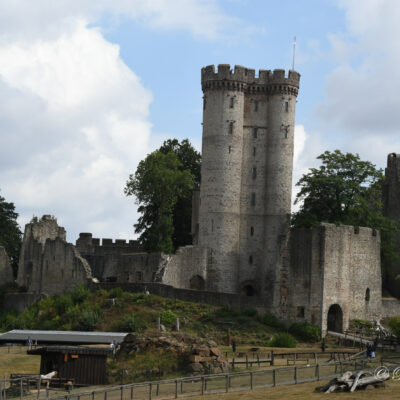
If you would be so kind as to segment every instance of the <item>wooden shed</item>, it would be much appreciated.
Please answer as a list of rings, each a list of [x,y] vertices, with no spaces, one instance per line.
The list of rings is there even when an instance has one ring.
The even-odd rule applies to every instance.
[[[44,375],[53,371],[57,371],[59,378],[68,380],[73,379],[75,385],[95,385],[107,383],[106,366],[107,356],[113,355],[111,349],[101,348],[78,347],[64,346],[47,346],[35,349],[28,350],[28,354],[41,355],[40,374]]]

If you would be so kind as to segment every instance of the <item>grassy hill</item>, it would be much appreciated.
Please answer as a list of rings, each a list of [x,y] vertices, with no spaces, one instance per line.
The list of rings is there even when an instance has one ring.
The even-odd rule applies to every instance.
[[[245,310],[242,314],[226,307],[221,307],[205,304],[186,302],[162,297],[150,294],[125,292],[119,288],[108,291],[100,290],[92,292],[80,285],[72,293],[48,297],[33,305],[22,313],[10,312],[1,312],[0,317],[0,330],[5,331],[13,329],[76,330],[99,331],[142,332],[156,330],[156,317],[161,317],[161,323],[170,331],[174,328],[176,318],[179,317],[181,330],[205,338],[214,340],[220,344],[225,343],[228,329],[237,343],[266,346],[273,335],[286,330],[285,326],[272,315],[258,316],[256,310],[251,309]]]

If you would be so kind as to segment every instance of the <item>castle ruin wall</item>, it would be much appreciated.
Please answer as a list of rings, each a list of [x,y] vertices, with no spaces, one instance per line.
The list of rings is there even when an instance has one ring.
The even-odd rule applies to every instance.
[[[14,282],[14,276],[12,266],[10,260],[4,247],[0,245],[0,286],[4,285],[5,284]]]

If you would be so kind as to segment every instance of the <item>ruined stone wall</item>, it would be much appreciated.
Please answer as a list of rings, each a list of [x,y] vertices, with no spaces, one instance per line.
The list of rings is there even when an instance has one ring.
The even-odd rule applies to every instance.
[[[145,253],[142,245],[137,240],[129,240],[117,239],[114,241],[111,239],[103,239],[93,238],[91,233],[81,233],[76,242],[76,246],[83,258],[87,260],[92,270],[93,276],[101,281],[136,282],[142,281],[147,282],[153,281],[162,257],[160,253]]]
[[[205,247],[195,246],[185,246],[177,250],[176,254],[171,255],[166,257],[165,263],[162,265],[157,277],[159,282],[179,288],[202,290],[207,290],[206,284],[207,280],[207,264],[209,256],[209,249]]]
[[[5,284],[14,282],[14,278],[13,271],[10,260],[8,256],[4,247],[0,245],[0,286]]]
[[[59,227],[55,218],[45,215],[40,220],[34,219],[30,223],[25,226],[25,230],[19,263],[17,283],[18,285],[26,288],[27,292],[34,294],[59,294],[80,284],[86,284],[88,280],[92,279],[91,271],[88,263],[80,255],[75,246],[65,241],[66,234],[64,227]]]
[[[294,321],[306,320],[321,326],[324,332],[327,328],[327,318],[330,307],[336,304],[341,308],[343,315],[343,329],[347,329],[349,321],[356,318],[371,320],[379,318],[381,311],[381,278],[380,255],[380,233],[368,228],[355,228],[351,226],[337,226],[325,223],[320,226],[310,230],[304,229],[292,230],[290,242],[291,250],[291,257],[288,286],[289,320]]]
[[[400,208],[399,204],[400,194],[400,154],[392,153],[387,156],[387,167],[385,171],[385,179],[383,187],[383,201],[384,215],[396,222],[399,230],[396,234],[397,251],[400,252]],[[400,297],[400,281],[395,279],[400,273],[400,262],[395,262],[389,268],[384,268],[385,274],[384,286],[388,289],[393,296]]]
[[[400,316],[400,300],[396,298],[383,298],[382,301],[382,310],[380,319],[381,318],[391,318],[396,316]]]

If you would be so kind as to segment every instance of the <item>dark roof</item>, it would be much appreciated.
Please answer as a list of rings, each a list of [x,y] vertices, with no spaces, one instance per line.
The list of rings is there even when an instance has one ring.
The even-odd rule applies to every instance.
[[[57,342],[55,343],[88,344],[109,344],[115,340],[119,343],[123,341],[127,333],[113,332],[92,332],[70,331],[58,331],[24,330],[13,330],[0,335],[0,342],[26,342],[30,338],[39,342],[44,343]]]
[[[43,354],[49,352],[55,352],[65,354],[72,354],[70,353],[77,354],[97,355],[106,356],[112,354],[112,349],[102,348],[79,347],[77,346],[45,346],[36,349],[32,349],[27,351],[27,353],[32,355]]]

